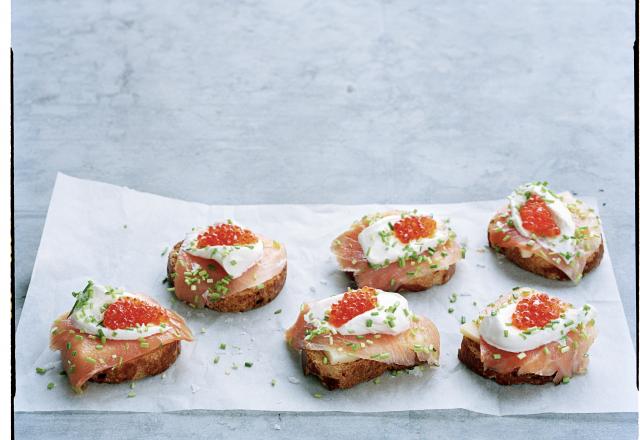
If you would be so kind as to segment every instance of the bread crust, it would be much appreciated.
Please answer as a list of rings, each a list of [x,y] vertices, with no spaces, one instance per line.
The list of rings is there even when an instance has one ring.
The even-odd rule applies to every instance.
[[[373,379],[381,375],[386,371],[393,371],[409,369],[427,362],[421,362],[411,366],[406,366],[389,364],[367,359],[358,359],[351,362],[334,364],[322,363],[325,356],[324,351],[302,349],[301,354],[301,361],[304,374],[317,376],[323,385],[329,390],[342,389],[347,389],[359,384]]]
[[[255,286],[236,292],[225,295],[219,300],[215,302],[207,302],[207,308],[221,312],[243,312],[257,308],[269,303],[278,295],[284,286],[287,274],[287,263],[281,272],[272,278],[263,283],[262,287]],[[179,251],[182,245],[182,241],[175,244],[168,257],[167,270],[169,284],[173,287],[173,279],[172,275],[175,271],[175,267],[177,263]]]
[[[91,377],[88,381],[103,383],[109,383],[113,384],[143,379],[143,378],[159,374],[166,370],[175,362],[179,355],[181,350],[180,340],[176,340],[168,344],[164,345],[141,356],[124,363],[121,365],[98,373]]]
[[[498,251],[515,264],[525,270],[549,279],[562,281],[569,280],[569,277],[562,271],[551,263],[538,255],[534,254],[528,258],[522,257],[519,247],[502,247],[498,244],[491,241],[489,233],[488,235],[489,245]],[[602,241],[597,250],[590,255],[583,270],[583,275],[590,272],[600,265],[604,252],[604,245]]]
[[[548,376],[544,376],[533,374],[527,374],[519,375],[517,370],[507,373],[499,373],[494,370],[489,369],[485,369],[481,361],[480,348],[479,344],[467,337],[463,337],[462,343],[458,353],[458,359],[475,373],[485,378],[493,380],[501,385],[527,384],[540,385],[553,381],[554,375]]]

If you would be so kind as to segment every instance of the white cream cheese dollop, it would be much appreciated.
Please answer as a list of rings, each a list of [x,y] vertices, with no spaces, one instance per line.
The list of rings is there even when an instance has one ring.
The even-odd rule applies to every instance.
[[[377,307],[354,317],[340,327],[335,327],[325,320],[331,309],[332,304],[336,303],[342,299],[344,294],[332,296],[310,304],[308,312],[304,316],[305,321],[313,325],[317,328],[323,327],[328,328],[331,332],[343,335],[362,335],[378,333],[382,334],[397,335],[406,331],[410,328],[412,314],[404,297],[396,293],[377,290]]]
[[[560,342],[563,336],[581,324],[585,325],[596,317],[596,309],[592,306],[586,305],[581,309],[570,307],[564,311],[564,315],[553,321],[553,326],[539,328],[533,331],[521,330],[511,324],[513,314],[517,306],[517,301],[498,309],[494,317],[490,314],[483,317],[479,327],[479,334],[488,344],[508,352],[522,352],[532,350],[554,341]]]
[[[134,340],[142,338],[166,331],[171,328],[169,324],[161,325],[144,325],[129,329],[121,329],[113,330],[100,325],[104,318],[104,314],[109,305],[110,305],[120,298],[127,297],[136,298],[146,302],[145,297],[126,292],[122,289],[116,289],[97,284],[93,284],[88,291],[89,297],[85,304],[73,311],[69,318],[75,327],[85,333],[93,335],[100,335],[101,332],[107,339],[120,340]]]
[[[386,216],[372,223],[361,231],[358,236],[358,240],[369,263],[376,265],[381,265],[395,262],[411,253],[421,254],[428,251],[429,248],[434,249],[448,240],[450,235],[449,228],[445,221],[433,218],[436,222],[436,230],[433,237],[423,238],[412,240],[406,244],[401,242],[395,235],[391,226],[404,217],[399,214]],[[410,214],[418,216],[423,214]]]
[[[576,225],[570,211],[564,201],[556,194],[541,183],[528,183],[519,187],[508,197],[511,215],[510,217],[516,230],[523,236],[535,240],[540,246],[560,255],[565,261],[569,261],[576,253],[576,242],[573,238],[575,235]],[[534,195],[534,194],[545,200],[547,206],[551,212],[552,216],[560,231],[558,236],[552,237],[534,236],[531,232],[524,228],[522,219],[519,212],[520,207],[528,200],[527,195]]]
[[[262,257],[264,253],[264,245],[261,239],[250,245],[227,245],[207,246],[201,248],[197,247],[197,239],[200,234],[206,231],[206,228],[198,228],[187,234],[183,242],[182,249],[189,254],[218,262],[232,279],[238,278],[257,263]]]

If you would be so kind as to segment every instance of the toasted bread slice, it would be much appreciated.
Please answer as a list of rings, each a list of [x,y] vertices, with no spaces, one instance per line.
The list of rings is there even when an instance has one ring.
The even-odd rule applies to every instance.
[[[114,368],[110,368],[95,375],[88,380],[93,382],[106,383],[119,383],[136,380],[159,374],[166,370],[175,362],[179,355],[181,348],[180,341],[177,340],[156,349],[144,355],[126,362],[119,366]]]
[[[265,305],[274,299],[280,292],[284,286],[287,274],[287,265],[285,264],[283,268],[277,275],[258,286],[251,287],[241,291],[230,293],[224,296],[219,300],[215,302],[207,302],[207,307],[220,312],[244,312]],[[168,257],[167,271],[169,284],[173,286],[173,275],[178,258],[178,253],[182,245],[182,241],[175,244]]]
[[[541,385],[549,382],[553,382],[554,375],[548,376],[543,376],[532,374],[525,374],[519,375],[517,370],[507,374],[502,374],[490,369],[485,369],[481,361],[480,348],[478,343],[464,336],[458,354],[459,360],[475,373],[486,378],[493,380],[499,384],[503,385],[524,384],[524,383],[537,385]]]
[[[381,375],[386,371],[394,371],[408,369],[412,368],[418,365],[424,364],[424,362],[409,366],[405,366],[389,364],[367,359],[358,359],[350,362],[333,364],[324,363],[325,355],[323,351],[311,350],[303,349],[301,355],[301,361],[304,374],[317,376],[325,387],[330,390],[350,388],[361,383],[371,380]]]
[[[569,280],[569,277],[561,270],[543,258],[535,254],[527,258],[523,257],[518,247],[508,247],[510,248],[501,247],[499,243],[492,242],[489,237],[489,245],[515,264],[525,270],[552,280]],[[601,262],[604,252],[604,245],[602,241],[597,250],[590,255],[583,271],[583,275],[595,269]]]

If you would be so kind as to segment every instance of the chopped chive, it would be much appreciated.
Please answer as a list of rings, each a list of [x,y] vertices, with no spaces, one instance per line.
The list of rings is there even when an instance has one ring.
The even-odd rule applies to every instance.
[[[246,361],[244,364],[245,367],[250,368],[254,365],[252,364],[254,363]]]
[[[449,309],[448,307],[448,313],[450,314],[454,312],[454,310],[451,306]]]
[[[49,390],[51,390],[55,387],[55,383],[51,382],[49,382],[47,386],[48,391]]]
[[[319,399],[323,398],[323,394],[319,393],[315,393],[314,392],[313,397]]]
[[[274,314],[280,314],[282,311],[282,309],[277,309],[279,310],[274,311]]]
[[[36,368],[36,373],[40,375],[44,375],[45,374],[47,370],[45,368],[37,367]]]
[[[372,327],[373,323],[373,320],[371,319],[367,319],[366,324],[367,327]]]
[[[517,358],[521,360],[525,358],[527,356],[526,353],[522,352],[517,355]]]
[[[226,348],[226,344],[224,343],[220,343],[219,345],[219,349],[225,350]]]
[[[497,354],[493,354],[493,359],[497,360],[501,359],[501,355],[496,353]]]
[[[563,376],[562,382],[563,384],[567,384],[569,383],[571,378],[569,376],[565,376],[564,378]]]
[[[136,397],[136,393],[134,391],[130,391],[127,395],[127,398],[132,398]]]
[[[509,333],[510,332],[506,329],[503,331],[504,337],[508,337]]]
[[[277,383],[276,379],[272,379],[271,382],[271,386],[274,387],[275,387],[276,383]]]
[[[543,350],[545,354],[545,355],[549,355],[550,354],[550,350],[546,347],[545,346]]]
[[[213,359],[213,363],[216,364],[219,362],[220,358],[219,356],[215,356]]]
[[[324,355],[322,362],[324,365],[328,364],[328,358],[325,356]]]

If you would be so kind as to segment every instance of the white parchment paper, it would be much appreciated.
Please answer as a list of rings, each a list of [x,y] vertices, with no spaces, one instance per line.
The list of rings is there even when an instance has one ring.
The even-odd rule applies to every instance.
[[[295,321],[301,302],[344,292],[349,281],[339,270],[329,250],[330,242],[361,215],[393,207],[388,205],[288,205],[212,206],[175,200],[98,182],[58,175],[16,338],[16,411],[96,410],[101,411],[167,411],[197,409],[235,409],[289,411],[335,411],[368,412],[458,408],[497,415],[555,412],[636,412],[635,358],[608,252],[598,269],[576,286],[568,282],[554,282],[529,274],[486,249],[486,226],[493,213],[504,201],[401,207],[421,209],[449,217],[460,240],[468,245],[467,258],[457,265],[456,274],[448,284],[424,292],[406,294],[413,311],[430,317],[441,331],[441,366],[418,374],[384,375],[378,385],[370,382],[345,391],[326,391],[315,378],[302,375],[298,355],[287,348],[282,332]],[[91,384],[82,395],[75,395],[59,372],[58,354],[48,350],[49,328],[53,319],[73,306],[71,291],[83,288],[87,279],[149,294],[185,316],[196,337],[193,343],[184,343],[180,358],[164,375],[145,379],[135,385],[136,398],[128,398],[130,385]],[[473,319],[482,306],[515,286],[531,286],[558,295],[575,304],[587,302],[597,307],[599,336],[591,350],[589,374],[575,377],[568,385],[522,386],[503,387],[472,373],[456,359],[461,337],[458,330],[460,318]],[[162,282],[166,275],[166,257],[160,254],[193,227],[232,217],[255,231],[284,243],[288,253],[288,278],[284,289],[271,304],[243,314],[222,314],[208,310],[195,310],[175,301]],[[449,314],[449,295],[455,291],[460,297]],[[54,367],[44,375],[36,374],[35,367]],[[46,389],[49,382],[57,384],[53,390]],[[226,350],[219,349],[219,343],[226,343]]]

